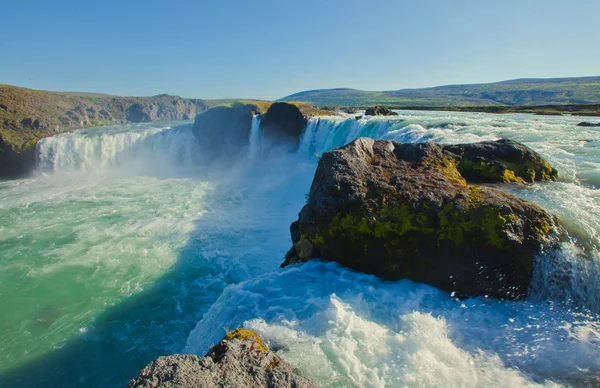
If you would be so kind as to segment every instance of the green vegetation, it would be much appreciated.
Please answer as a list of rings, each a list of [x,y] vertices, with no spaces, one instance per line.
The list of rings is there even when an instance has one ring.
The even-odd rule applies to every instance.
[[[490,110],[490,113],[502,113],[502,107],[509,106],[520,106],[524,107],[539,106],[546,106],[548,115],[556,112],[554,105],[567,105],[600,104],[600,77],[581,77],[579,78],[533,79],[520,79],[487,84],[453,85],[419,89],[405,89],[393,91],[364,91],[352,89],[329,89],[305,91],[282,98],[281,101],[304,101],[318,106],[353,107],[360,107],[364,108],[375,105],[383,105],[396,108],[428,108],[432,109],[461,107],[474,110],[479,107],[498,107],[498,111]],[[528,113],[543,113],[543,110],[536,110]],[[600,112],[600,105],[595,108],[595,112]]]
[[[234,330],[227,333],[223,339],[223,340],[230,341],[234,339],[237,339],[245,341],[247,340],[255,343],[256,345],[256,350],[260,351],[265,352],[269,351],[268,347],[267,347],[261,338],[253,331],[247,329],[239,328]]]

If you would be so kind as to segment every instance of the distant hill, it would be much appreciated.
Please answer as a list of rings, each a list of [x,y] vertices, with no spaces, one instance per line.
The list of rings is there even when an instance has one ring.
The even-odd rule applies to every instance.
[[[441,107],[482,106],[523,106],[546,105],[585,104],[600,104],[600,77],[581,77],[577,78],[525,79],[519,79],[483,84],[451,85],[417,89],[404,89],[392,91],[364,91],[346,88],[313,90],[301,92],[284,97],[279,101],[300,101],[309,103],[319,106],[336,106],[365,107],[375,105],[384,105],[396,107],[417,106]]]

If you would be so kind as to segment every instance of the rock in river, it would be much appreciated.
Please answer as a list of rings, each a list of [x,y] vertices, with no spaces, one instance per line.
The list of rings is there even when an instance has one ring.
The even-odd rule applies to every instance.
[[[367,116],[393,116],[398,115],[398,114],[383,106],[374,106],[376,107],[367,108],[365,112],[366,117]]]
[[[274,143],[286,146],[293,149],[297,148],[301,134],[306,126],[307,120],[298,107],[292,104],[281,102],[276,102],[271,105],[265,114],[260,124],[263,130],[265,140],[272,144]]]
[[[502,298],[519,299],[526,295],[532,276],[535,258],[542,248],[556,243],[555,218],[536,205],[499,189],[471,184],[466,181],[505,182],[524,182],[556,179],[556,171],[534,152],[521,144],[504,140],[467,145],[445,146],[432,143],[404,144],[392,141],[361,138],[341,148],[322,154],[306,203],[291,228],[293,246],[287,254],[283,266],[316,258],[335,261],[353,269],[392,280],[405,278],[435,286],[461,296],[486,295]]]
[[[249,104],[234,104],[232,107],[220,106],[212,108],[196,116],[193,128],[193,133],[199,143],[201,155],[206,163],[211,164],[232,164],[245,153],[240,150],[248,146],[252,119],[257,110],[256,106]]]

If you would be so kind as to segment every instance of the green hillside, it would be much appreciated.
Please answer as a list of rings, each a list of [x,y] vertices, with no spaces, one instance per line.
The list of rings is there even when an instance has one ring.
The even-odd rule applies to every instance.
[[[298,93],[282,98],[281,101],[300,101],[309,103],[319,106],[340,106],[363,107],[375,105],[384,105],[397,107],[416,106],[442,107],[487,106],[523,106],[546,105],[585,104],[600,104],[600,77],[581,77],[577,78],[529,79],[520,79],[484,84],[452,85],[418,89],[404,89],[392,91],[364,91],[346,88],[313,90]]]

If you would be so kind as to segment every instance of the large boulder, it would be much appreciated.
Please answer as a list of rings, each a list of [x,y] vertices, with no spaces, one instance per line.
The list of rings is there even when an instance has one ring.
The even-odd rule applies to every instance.
[[[398,114],[383,106],[374,106],[376,107],[367,108],[365,112],[366,117],[367,116],[393,116],[398,115]]]
[[[281,102],[276,102],[271,105],[261,121],[260,125],[263,130],[263,138],[269,143],[279,144],[291,148],[297,148],[302,133],[307,124],[307,120],[298,107],[292,104]]]
[[[262,339],[255,333],[249,330],[238,329],[227,334],[220,343],[215,346],[203,357],[192,355],[174,355],[161,357],[149,364],[133,379],[128,384],[128,388],[141,387],[147,388],[162,387],[245,387],[312,388],[316,386],[294,372],[294,368],[280,357],[267,348]]]
[[[232,107],[220,106],[212,108],[196,116],[193,128],[193,133],[200,145],[200,149],[201,155],[206,163],[213,164],[231,163],[244,154],[240,149],[248,146],[249,142],[249,138],[253,116],[257,110],[256,106],[248,104],[234,104]]]
[[[315,258],[336,261],[353,269],[393,280],[405,278],[435,286],[461,296],[481,295],[517,299],[526,295],[532,276],[535,256],[543,246],[554,244],[556,240],[555,218],[536,205],[501,190],[469,184],[457,168],[463,159],[451,151],[474,149],[469,146],[443,146],[432,143],[404,144],[398,142],[360,138],[341,148],[325,153],[319,163],[306,204],[291,227],[293,245],[282,266]],[[501,149],[512,144],[500,140],[496,145]]]
[[[446,146],[444,149],[459,156],[460,160],[456,166],[461,175],[469,181],[494,183],[501,182],[531,183],[535,181],[557,180],[558,171],[554,168],[537,153],[529,148],[513,140],[503,139],[503,140]]]

